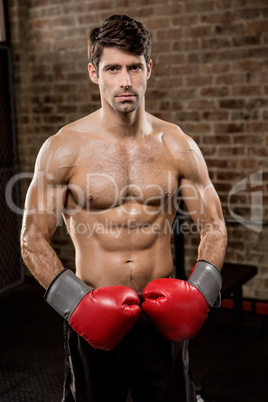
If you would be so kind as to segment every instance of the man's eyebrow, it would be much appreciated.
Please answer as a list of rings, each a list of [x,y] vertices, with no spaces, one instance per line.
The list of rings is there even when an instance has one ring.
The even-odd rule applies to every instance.
[[[111,64],[113,63],[104,65],[104,69],[108,69],[113,67],[117,67],[117,68],[122,66],[118,64]]]
[[[114,63],[116,64],[111,63],[109,64],[105,64],[103,68],[105,69],[114,68],[119,68],[123,66],[119,64]],[[129,68],[135,66],[139,67],[143,67],[143,63],[139,62],[134,62],[132,63],[128,65],[127,64],[127,68]]]
[[[131,67],[135,67],[133,66],[143,68],[144,64],[140,62],[134,62],[127,66],[128,68]]]

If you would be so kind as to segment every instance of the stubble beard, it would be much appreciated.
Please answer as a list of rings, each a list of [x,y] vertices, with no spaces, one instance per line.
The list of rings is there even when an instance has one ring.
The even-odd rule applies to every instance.
[[[137,109],[137,105],[130,104],[132,103],[130,102],[124,102],[124,103],[121,107],[119,111],[123,112],[124,113],[129,113],[133,112]]]
[[[118,112],[125,113],[129,113],[133,112],[137,109],[139,102],[127,101],[119,103],[115,101],[113,103],[113,108]]]

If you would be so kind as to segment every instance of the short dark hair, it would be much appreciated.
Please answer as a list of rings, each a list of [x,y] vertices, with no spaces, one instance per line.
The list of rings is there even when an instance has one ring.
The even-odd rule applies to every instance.
[[[100,26],[93,29],[89,34],[88,47],[88,56],[90,63],[92,63],[98,73],[98,68],[103,49],[106,47],[116,47],[137,55],[144,55],[147,66],[149,64],[152,46],[151,40],[151,36],[147,29],[143,25],[143,24],[125,15],[113,15],[105,20]]]

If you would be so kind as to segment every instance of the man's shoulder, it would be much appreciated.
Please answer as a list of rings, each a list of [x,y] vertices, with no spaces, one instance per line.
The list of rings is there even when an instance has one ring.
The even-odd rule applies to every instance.
[[[94,129],[94,113],[91,114],[83,117],[75,121],[71,122],[60,128],[56,134],[52,135],[46,140],[44,146],[49,147],[52,151],[59,148],[64,149],[71,148],[73,155],[75,150],[79,147],[80,143],[83,139],[84,135],[88,137],[95,132]]]
[[[200,166],[201,160],[203,160],[201,151],[196,143],[191,136],[187,135],[178,125],[156,118],[154,120],[154,125],[156,132],[161,133],[161,137],[162,143],[170,156],[170,160],[173,161],[175,167],[179,172],[181,176],[195,174],[196,170],[198,170],[197,166]]]
[[[164,143],[173,150],[179,147],[181,149],[189,147],[189,144],[193,141],[191,137],[184,132],[179,125],[160,119],[154,116],[153,115],[151,120],[153,128],[157,132],[161,132],[161,136]]]
[[[56,135],[58,135],[66,140],[67,140],[71,141],[76,139],[81,135],[85,134],[89,134],[94,131],[95,124],[96,118],[96,112],[93,113],[85,116],[66,125],[62,127]]]
[[[35,166],[35,170],[36,174],[42,172],[47,175],[49,174],[55,181],[57,176],[60,182],[68,181],[64,179],[69,175],[69,172],[74,165],[76,158],[76,153],[75,147],[71,145],[71,141],[68,139],[70,135],[65,129],[61,129],[58,133],[50,136],[43,144],[37,156]]]
[[[53,135],[49,136],[43,144],[40,150],[40,153],[45,155],[57,153],[60,158],[61,154],[69,148],[72,149],[72,155],[74,150],[73,146],[76,142],[74,137],[72,134],[72,130],[67,126],[63,126],[57,133]]]
[[[90,115],[63,126],[56,134],[49,136],[42,146],[37,156],[35,167],[36,173],[40,172],[49,173],[60,182],[67,181],[71,176],[77,161],[81,153],[81,151],[88,142],[88,138],[90,138],[90,133],[94,131],[90,129],[91,125],[90,120]]]
[[[48,137],[42,145],[38,154],[36,162],[36,167],[45,171],[50,170],[52,171],[64,165],[73,166],[79,152],[79,142],[78,137],[79,131],[78,129],[79,125],[78,121],[67,124],[59,129],[57,133],[52,135]]]

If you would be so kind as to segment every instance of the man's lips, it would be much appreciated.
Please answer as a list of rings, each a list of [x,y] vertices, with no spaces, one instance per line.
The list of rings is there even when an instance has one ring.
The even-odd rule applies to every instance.
[[[135,96],[134,94],[125,93],[123,94],[117,95],[116,97],[122,101],[127,101],[132,100],[136,97]]]

